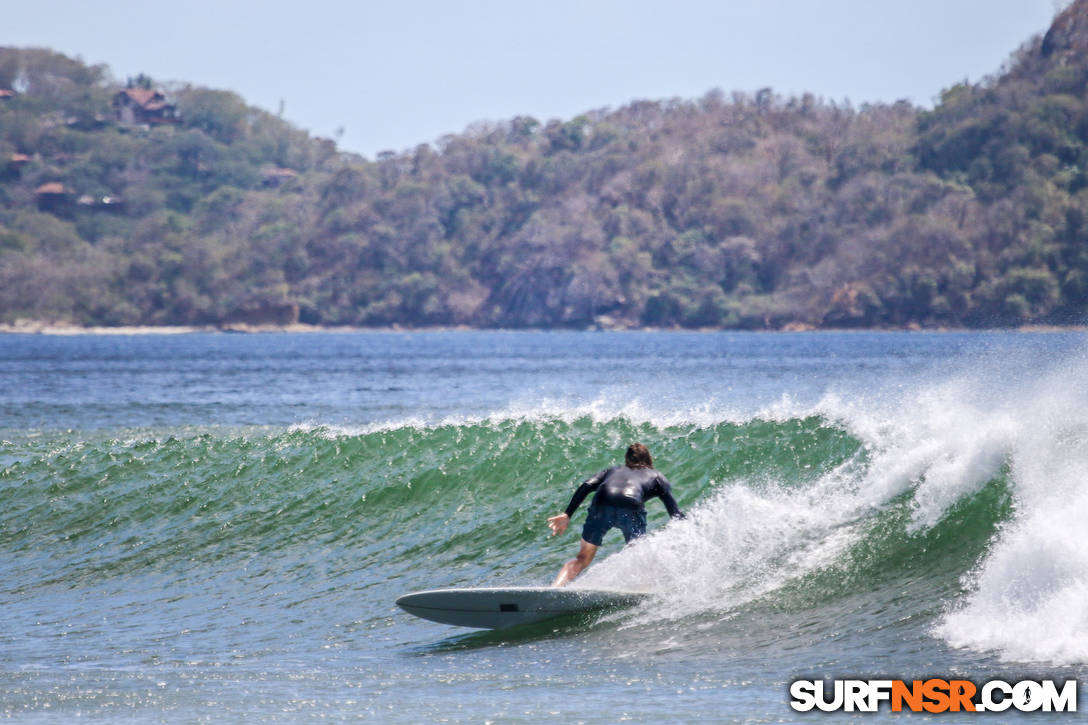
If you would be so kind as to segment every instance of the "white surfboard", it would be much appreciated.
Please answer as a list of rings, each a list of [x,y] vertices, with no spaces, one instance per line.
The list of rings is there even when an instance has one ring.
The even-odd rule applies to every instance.
[[[400,596],[395,603],[413,615],[436,622],[460,626],[490,629],[503,628],[540,621],[567,614],[584,613],[634,606],[650,595],[641,592],[544,587],[513,587],[509,588],[454,588],[423,591]]]

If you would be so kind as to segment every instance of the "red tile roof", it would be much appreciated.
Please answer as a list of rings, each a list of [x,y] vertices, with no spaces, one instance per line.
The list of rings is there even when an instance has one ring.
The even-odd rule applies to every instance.
[[[124,89],[119,93],[125,95],[134,103],[142,107],[148,107],[148,104],[154,101],[163,101],[165,98],[162,93],[156,90],[139,88],[132,88],[128,89]]]
[[[36,194],[66,194],[71,192],[60,182],[49,182],[44,184],[43,184],[36,189]]]

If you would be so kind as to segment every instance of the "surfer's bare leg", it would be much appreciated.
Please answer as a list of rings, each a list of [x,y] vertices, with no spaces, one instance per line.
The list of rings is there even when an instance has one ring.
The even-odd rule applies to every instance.
[[[589,566],[596,554],[598,547],[582,539],[580,543],[580,549],[576,557],[565,564],[561,569],[552,585],[558,587],[564,586],[572,580],[587,567]]]

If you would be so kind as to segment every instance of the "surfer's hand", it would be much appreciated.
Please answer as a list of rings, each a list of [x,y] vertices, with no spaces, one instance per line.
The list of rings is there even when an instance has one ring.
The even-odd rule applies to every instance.
[[[561,534],[568,528],[570,517],[565,513],[549,518],[548,517],[547,522],[552,531],[552,536]]]

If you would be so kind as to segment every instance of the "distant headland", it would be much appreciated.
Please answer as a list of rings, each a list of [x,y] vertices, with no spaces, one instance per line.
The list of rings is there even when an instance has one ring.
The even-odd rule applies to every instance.
[[[0,48],[0,328],[13,331],[101,328],[136,330],[379,328],[685,329],[968,328],[1077,325],[1088,321],[1088,0],[1078,0],[1059,14],[1047,34],[1027,40],[994,77],[945,89],[932,111],[902,103],[853,106],[804,95],[785,98],[766,88],[753,93],[711,91],[697,100],[641,101],[560,121],[521,117],[477,126],[414,149],[370,159],[342,152],[331,139],[316,138],[228,92],[177,84],[165,86],[144,75],[118,82],[107,71],[44,49]]]

